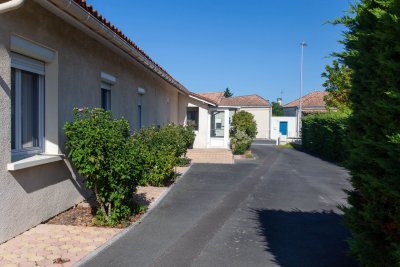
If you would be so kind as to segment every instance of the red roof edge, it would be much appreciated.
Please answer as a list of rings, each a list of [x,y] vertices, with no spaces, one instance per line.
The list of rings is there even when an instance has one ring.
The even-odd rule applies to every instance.
[[[217,106],[218,104],[218,103],[211,99],[207,97],[191,92],[189,92],[189,96],[190,95],[203,100],[211,103]]]
[[[142,55],[160,69],[172,79],[176,85],[175,85],[179,90],[183,90],[187,93],[190,91],[186,88],[174,78],[164,69],[157,63],[153,60],[139,47],[120,30],[114,25],[104,17],[96,10],[91,5],[87,4],[86,0],[73,0],[74,2],[80,6],[86,11],[93,15],[96,19],[115,33],[135,49]]]

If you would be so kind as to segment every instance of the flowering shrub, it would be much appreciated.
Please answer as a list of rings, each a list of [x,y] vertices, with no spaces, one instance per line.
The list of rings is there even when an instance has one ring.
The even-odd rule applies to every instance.
[[[129,123],[124,119],[113,119],[111,112],[100,109],[94,109],[90,110],[86,109],[74,109],[74,120],[65,124],[64,128],[67,139],[66,146],[68,150],[68,156],[78,171],[85,179],[85,184],[87,188],[93,190],[99,207],[97,214],[97,218],[105,224],[114,225],[127,218],[130,214],[129,202],[136,187],[139,171],[135,162],[134,151],[129,140]]]
[[[235,134],[231,139],[231,141],[233,152],[235,155],[244,154],[249,147],[250,147],[252,140],[245,132],[241,130],[237,130]]]
[[[152,185],[157,186],[164,185],[173,178],[173,169],[180,157],[185,156],[187,150],[193,143],[195,135],[192,128],[178,125],[170,124],[159,129],[152,127],[145,128],[130,136],[130,128],[126,119],[114,119],[111,112],[100,109],[74,109],[74,120],[65,124],[64,128],[67,139],[68,156],[78,171],[85,179],[85,186],[93,191],[99,207],[96,218],[98,224],[105,225],[115,225],[127,219],[132,212],[131,201],[138,182],[142,185]]]
[[[254,115],[248,112],[244,111],[240,111],[236,113],[235,113],[232,118],[232,124],[231,135],[233,132],[233,136],[235,134],[237,130],[242,130],[252,139],[256,137],[257,133],[257,125],[255,120],[254,119]]]
[[[250,146],[257,133],[257,125],[252,114],[248,112],[244,111],[239,111],[233,115],[232,122],[232,127],[230,132],[231,138],[231,145],[233,152],[235,155],[239,154],[243,154]]]

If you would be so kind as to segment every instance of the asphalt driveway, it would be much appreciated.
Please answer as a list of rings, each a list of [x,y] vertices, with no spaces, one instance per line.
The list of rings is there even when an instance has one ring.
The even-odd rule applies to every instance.
[[[309,267],[320,266],[355,266],[354,262],[346,256],[347,246],[345,242],[348,234],[341,224],[341,214],[336,205],[345,204],[345,195],[341,189],[349,188],[347,173],[344,169],[301,152],[291,149],[283,149],[257,142],[252,149],[259,158],[230,165],[206,164],[195,164],[173,188],[157,207],[138,225],[131,229],[114,243],[84,263],[84,266],[281,266],[286,267],[305,266]]]

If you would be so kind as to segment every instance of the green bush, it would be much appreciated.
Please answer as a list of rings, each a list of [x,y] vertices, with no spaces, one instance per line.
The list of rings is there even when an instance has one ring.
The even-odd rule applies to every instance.
[[[114,225],[123,220],[127,219],[130,214],[129,202],[136,187],[139,172],[133,159],[132,151],[129,144],[129,123],[124,119],[113,119],[111,112],[100,109],[74,109],[74,120],[65,124],[64,128],[67,139],[66,146],[68,150],[68,156],[78,171],[85,179],[85,183],[86,187],[94,191],[99,208],[97,214],[99,220],[105,224]]]
[[[236,113],[235,113],[232,118],[231,129],[231,134],[235,134],[237,130],[242,130],[252,139],[256,137],[257,133],[257,125],[255,120],[253,114],[250,113],[245,111],[240,111]]]
[[[302,124],[302,147],[309,152],[314,153],[330,160],[341,162],[347,158],[348,152],[346,145],[348,141],[347,133],[348,115],[340,112],[328,112],[326,113],[319,113],[313,114],[303,117]]]
[[[237,130],[234,136],[232,136],[231,141],[233,153],[236,155],[240,155],[245,153],[248,148],[250,147],[252,140],[245,132],[241,130]]]
[[[231,145],[234,155],[242,154],[249,148],[253,140],[257,134],[257,125],[252,114],[248,112],[244,111],[239,111],[233,115],[231,126],[230,134],[231,138]]]
[[[154,127],[148,127],[142,129],[134,134],[131,139],[131,146],[135,155],[136,161],[140,166],[140,177],[139,184],[143,185],[162,186],[173,177],[174,172],[173,171],[176,161],[176,148],[171,145],[165,144],[162,141],[161,131]]]
[[[164,185],[174,177],[173,169],[182,157],[186,155],[187,150],[194,142],[195,134],[192,127],[170,124],[160,128],[150,127],[142,129],[130,137],[130,130],[128,122],[124,119],[113,119],[112,112],[101,109],[74,109],[74,120],[65,124],[64,128],[67,139],[68,156],[78,171],[85,179],[85,186],[94,191],[99,208],[96,217],[96,222],[100,225],[115,225],[127,219],[131,213],[131,200],[137,184],[159,186]]]
[[[176,153],[175,155],[177,159],[183,156],[186,156],[187,149],[192,146],[195,139],[195,134],[194,130],[192,126],[188,126],[176,125],[172,123],[167,125],[160,128],[159,131],[159,138],[158,142],[163,145],[169,145],[175,148]]]
[[[137,160],[141,166],[141,178],[139,182],[140,185],[144,185],[161,186],[167,184],[174,176],[173,168],[182,162],[182,158],[186,155],[187,149],[194,143],[195,134],[192,127],[170,124],[157,129],[156,127],[151,127],[143,128],[132,136],[132,146],[136,151],[135,153]]]
[[[350,191],[348,200],[351,206],[345,209],[345,222],[353,234],[349,242],[352,255],[364,266],[400,266],[400,119],[400,0],[359,0],[352,8],[352,13],[337,21],[347,26],[347,30],[342,41],[346,50],[340,55],[345,64],[352,69],[352,86],[349,97],[352,104],[353,112],[350,118],[349,127],[350,154],[348,166],[352,175],[351,181],[354,189]]]

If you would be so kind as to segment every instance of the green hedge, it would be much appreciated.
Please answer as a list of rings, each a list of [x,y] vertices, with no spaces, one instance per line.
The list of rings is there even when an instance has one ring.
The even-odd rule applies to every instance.
[[[329,112],[325,113],[310,114],[304,117],[302,121],[302,146],[305,150],[323,157],[327,159],[339,162],[345,161],[348,155],[348,151],[346,148],[346,144],[348,141],[347,133],[348,115],[338,112]]]
[[[359,261],[361,266],[400,266],[400,74],[400,0],[361,0],[355,2],[351,14],[347,14],[340,22],[347,27],[343,42],[346,51],[341,54],[341,59],[353,70],[352,81],[352,87],[350,94],[353,110],[349,124],[350,155],[347,166],[351,172],[353,189],[348,192],[349,207],[345,209],[345,221],[352,234],[350,241],[351,254]]]
[[[170,124],[160,128],[150,127],[142,129],[131,136],[128,121],[124,119],[114,119],[111,112],[100,109],[74,109],[74,120],[65,124],[64,128],[67,139],[66,146],[68,150],[68,156],[78,171],[85,179],[86,188],[93,190],[99,207],[96,218],[99,225],[115,225],[128,219],[132,212],[132,197],[137,185],[151,185],[158,186],[167,184],[173,177],[173,169],[181,158],[185,156],[187,149],[193,144],[195,135],[192,127]]]

